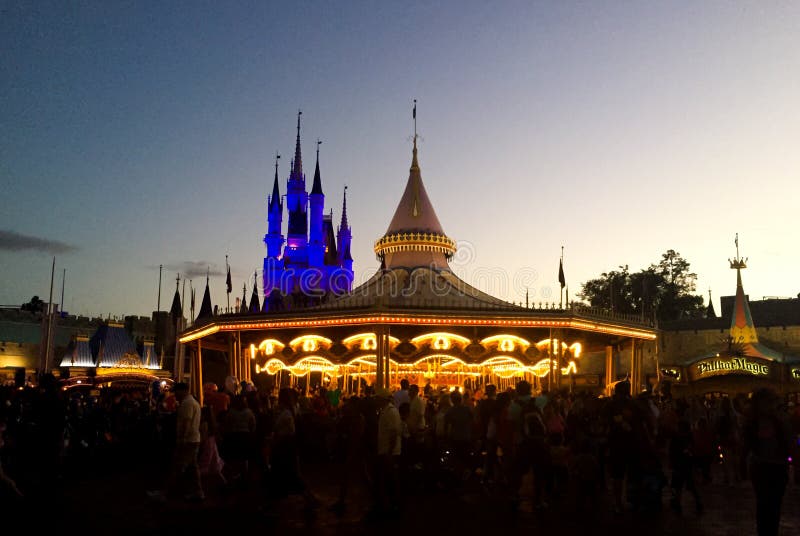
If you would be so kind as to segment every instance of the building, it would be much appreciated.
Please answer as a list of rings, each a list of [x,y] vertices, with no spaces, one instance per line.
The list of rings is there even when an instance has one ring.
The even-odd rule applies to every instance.
[[[64,387],[68,388],[82,386],[125,387],[129,386],[146,387],[156,381],[171,381],[169,372],[164,371],[152,339],[136,341],[131,337],[123,323],[108,321],[101,323],[92,336],[82,335],[75,336],[66,349],[60,363]]]
[[[739,257],[738,252],[736,258],[730,261],[731,268],[736,270],[736,294],[721,299],[722,317],[709,316],[701,319],[686,319],[665,324],[660,335],[660,349],[663,374],[672,380],[676,389],[711,396],[724,396],[750,392],[760,387],[770,387],[795,398],[800,390],[800,349],[800,299],[772,299],[750,302],[744,291],[741,272],[746,267],[746,259]]]
[[[385,234],[373,246],[381,265],[372,278],[351,291],[312,307],[269,310],[261,314],[206,316],[180,335],[180,341],[190,353],[192,385],[197,396],[211,361],[227,362],[230,374],[248,380],[254,375],[269,385],[338,385],[346,392],[360,392],[367,386],[397,386],[402,378],[423,385],[461,387],[465,385],[480,387],[489,381],[504,389],[525,378],[539,391],[561,387],[584,388],[599,392],[623,376],[631,379],[637,391],[645,386],[643,342],[656,340],[655,328],[636,317],[608,314],[575,305],[560,308],[555,304],[531,308],[506,302],[472,287],[452,273],[448,264],[457,246],[445,233],[423,184],[415,135],[407,184]]]
[[[275,310],[289,306],[305,305],[307,301],[318,304],[328,296],[345,293],[351,291],[353,279],[352,259],[350,249],[352,234],[347,220],[346,187],[339,227],[334,231],[333,212],[325,214],[325,196],[323,192],[319,161],[319,141],[317,145],[317,158],[311,191],[307,192],[302,157],[300,131],[300,113],[298,113],[296,146],[287,182],[285,200],[281,196],[278,177],[278,161],[276,157],[273,191],[268,200],[268,231],[264,238],[266,250],[263,267],[263,311]],[[259,301],[251,299],[250,310],[257,310]],[[283,225],[284,209],[287,216],[286,234]],[[293,296],[292,304],[286,303],[284,296]]]

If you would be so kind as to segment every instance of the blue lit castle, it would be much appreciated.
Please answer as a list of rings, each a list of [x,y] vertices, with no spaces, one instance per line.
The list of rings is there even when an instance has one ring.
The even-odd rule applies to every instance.
[[[273,190],[268,199],[268,231],[264,238],[266,249],[263,268],[263,280],[264,310],[278,310],[289,304],[282,297],[291,296],[291,304],[296,306],[317,304],[332,294],[337,295],[350,292],[353,280],[353,261],[350,251],[352,234],[347,220],[346,201],[346,186],[339,228],[334,230],[332,210],[325,215],[325,196],[322,189],[319,162],[319,141],[317,145],[317,159],[311,192],[307,193],[305,176],[303,172],[300,135],[300,112],[298,112],[296,147],[289,175],[285,200],[280,193],[278,178],[278,162],[276,158]],[[287,233],[283,234],[284,207],[288,216]]]

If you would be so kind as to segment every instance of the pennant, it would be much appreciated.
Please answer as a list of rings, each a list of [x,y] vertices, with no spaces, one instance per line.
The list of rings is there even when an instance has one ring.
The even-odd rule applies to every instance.
[[[227,292],[229,295],[232,291],[232,283],[230,267],[228,265],[227,270],[227,279],[226,277]]]
[[[564,272],[563,267],[563,259],[561,259],[559,263],[559,269],[558,278],[560,285],[562,289],[564,288],[566,284]]]

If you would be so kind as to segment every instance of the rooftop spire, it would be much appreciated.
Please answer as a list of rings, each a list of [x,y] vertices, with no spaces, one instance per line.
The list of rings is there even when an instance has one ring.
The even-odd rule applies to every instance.
[[[417,132],[416,111],[416,105],[417,101],[415,98],[413,102],[414,102],[412,114],[414,127],[413,142],[412,159],[411,170],[414,171],[414,170],[419,171],[419,166],[417,158],[417,140],[418,136]]]
[[[258,281],[257,270],[254,274],[254,282],[253,291],[251,296],[251,300],[249,306],[249,311],[252,313],[258,313],[261,311],[258,293]]]
[[[197,317],[197,320],[213,316],[213,310],[210,296],[209,277],[207,273],[207,282],[201,304],[200,310]]]
[[[348,228],[347,212],[346,197],[347,186],[345,184],[344,188],[342,213],[340,225],[340,229],[344,230]]]
[[[310,193],[315,194],[324,195],[321,187],[321,183],[319,163],[319,148],[322,142],[319,138],[316,143],[317,144],[316,153],[316,165],[313,183],[312,189]]]
[[[746,264],[747,258],[739,257],[738,236],[737,232],[735,240],[737,252],[735,259],[729,259],[730,267],[737,271],[737,286],[735,300],[730,329],[730,335],[733,341],[737,343],[758,343],[758,339],[749,307],[749,304],[744,293],[741,275],[741,270],[747,268]]]
[[[375,243],[374,249],[377,256],[385,261],[386,266],[390,269],[397,267],[435,266],[441,269],[449,269],[446,262],[456,250],[455,242],[445,234],[423,184],[417,157],[417,136],[415,127],[412,156],[412,162],[406,187],[387,230],[384,236]],[[416,127],[416,100],[413,110],[414,123]]]
[[[269,201],[269,207],[277,206],[278,210],[282,210],[282,206],[279,189],[278,174],[278,162],[280,158],[280,154],[276,152],[275,165],[275,171],[273,189],[272,194]]]
[[[177,274],[176,281],[176,290],[173,299],[172,305],[170,310],[170,314],[173,318],[177,318],[182,316],[182,309],[179,291],[180,278],[180,274]]]
[[[296,146],[295,153],[292,170],[293,174],[297,175],[297,178],[301,178],[302,174],[302,159],[301,154],[300,131],[300,118],[302,114],[302,110],[298,110],[297,121],[297,129]]]
[[[709,287],[708,291],[709,301],[708,305],[706,309],[706,317],[709,318],[715,318],[717,317],[713,303],[713,302],[711,290]]]

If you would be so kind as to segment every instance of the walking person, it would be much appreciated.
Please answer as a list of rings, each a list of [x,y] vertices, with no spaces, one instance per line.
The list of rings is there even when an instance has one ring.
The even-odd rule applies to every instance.
[[[693,495],[697,514],[703,513],[703,505],[696,484],[694,475],[695,459],[692,442],[692,434],[689,422],[684,418],[679,421],[677,433],[671,439],[669,450],[670,460],[673,472],[672,477],[672,492],[671,507],[677,514],[682,512],[681,494],[684,487]]]
[[[168,494],[173,493],[177,489],[180,479],[186,473],[189,479],[188,486],[188,492],[185,496],[185,500],[199,501],[204,500],[205,496],[202,489],[198,460],[198,454],[201,441],[200,427],[201,417],[201,408],[199,404],[189,392],[188,383],[180,382],[175,384],[174,389],[175,397],[178,403],[176,426],[176,443],[172,463],[165,490],[149,491],[148,495],[156,500],[165,501]]]
[[[402,423],[398,409],[394,404],[392,396],[388,389],[379,386],[375,394],[380,410],[378,421],[376,483],[376,502],[372,515],[395,515],[399,513],[399,499],[397,475],[397,467],[398,459],[401,453],[402,429]]]
[[[744,429],[745,450],[748,460],[748,466],[756,497],[756,510],[757,532],[759,536],[776,536],[778,533],[782,501],[788,481],[789,458],[791,450],[791,436],[788,424],[778,413],[778,396],[769,388],[761,388],[753,394],[751,415]]]

